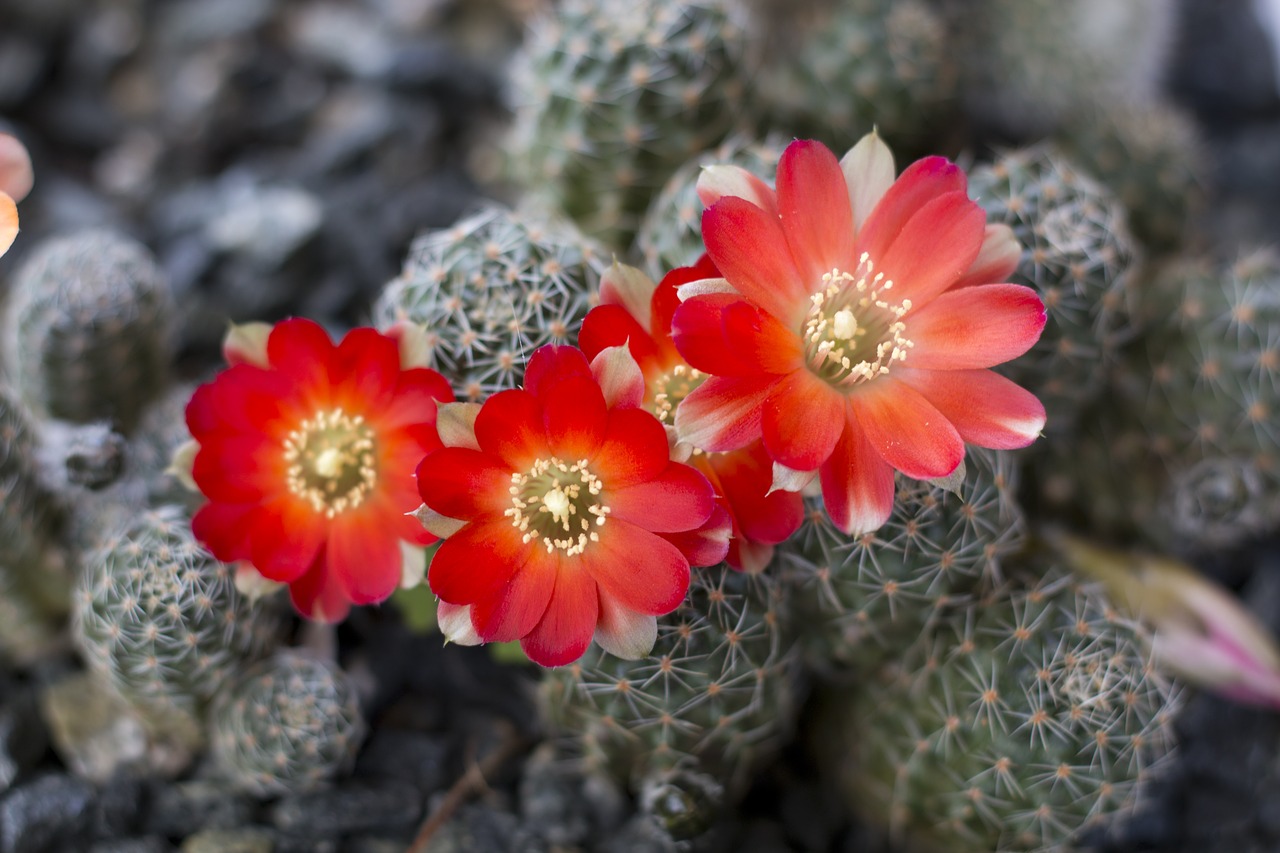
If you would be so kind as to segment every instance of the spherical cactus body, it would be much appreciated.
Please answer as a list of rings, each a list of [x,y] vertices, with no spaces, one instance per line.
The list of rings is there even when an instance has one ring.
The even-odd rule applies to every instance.
[[[506,146],[513,179],[566,213],[588,233],[619,251],[627,250],[652,197],[675,170],[690,157],[721,142],[741,116],[745,86],[741,76],[742,31],[734,3],[729,0],[682,0],[660,3],[638,3],[627,0],[565,0],[535,19],[524,47],[513,63],[515,124]]]
[[[461,399],[478,401],[497,391],[520,386],[528,358],[543,344],[573,343],[583,317],[595,302],[604,253],[571,226],[528,212],[517,212],[496,206],[480,211],[448,229],[427,233],[416,240],[400,276],[388,284],[374,308],[375,322],[384,329],[404,320],[424,325],[429,337],[429,366],[439,371],[453,384]]]
[[[1177,691],[1152,669],[1144,638],[1134,624],[1120,618],[1096,590],[1082,588],[1067,574],[1051,567],[1033,589],[999,595],[954,613],[907,656],[830,708],[824,750],[841,778],[849,802],[864,817],[925,849],[956,851],[1062,850],[1081,828],[1126,810],[1172,743],[1172,719],[1179,703]]]
[[[90,231],[50,240],[41,245],[18,272],[5,321],[6,362],[23,397],[36,414],[82,423],[108,419],[126,433],[134,428],[146,403],[166,388],[172,348],[173,300],[162,274],[147,248],[126,237],[106,231]]]
[[[245,670],[220,692],[209,715],[209,742],[217,767],[235,786],[261,797],[315,789],[351,763],[366,731],[353,682],[335,665],[293,653],[280,653]]]

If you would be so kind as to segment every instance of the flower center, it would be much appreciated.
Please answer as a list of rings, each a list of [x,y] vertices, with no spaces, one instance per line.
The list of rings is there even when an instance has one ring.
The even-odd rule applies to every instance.
[[[846,388],[888,373],[893,362],[905,360],[913,343],[904,336],[906,326],[901,319],[912,307],[909,299],[894,304],[885,297],[894,284],[881,273],[876,273],[868,255],[864,252],[855,273],[835,269],[823,275],[823,289],[811,296],[811,306],[802,331],[807,361],[812,372],[832,385]]]
[[[350,416],[339,408],[319,413],[288,434],[284,442],[284,456],[288,466],[286,474],[289,491],[306,500],[314,510],[330,518],[361,505],[377,484],[375,435],[362,416]]]
[[[675,407],[707,378],[706,374],[686,364],[679,364],[655,380],[653,386],[655,390],[651,411],[663,425],[671,422]]]
[[[511,474],[511,506],[503,512],[523,535],[522,540],[526,543],[540,539],[549,553],[559,550],[570,556],[583,553],[589,542],[599,541],[596,529],[603,525],[611,509],[597,500],[603,488],[601,480],[588,469],[586,459],[570,464],[554,457],[539,458],[528,472]]]

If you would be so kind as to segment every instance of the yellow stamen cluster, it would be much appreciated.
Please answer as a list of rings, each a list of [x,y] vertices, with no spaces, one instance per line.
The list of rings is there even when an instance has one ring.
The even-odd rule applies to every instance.
[[[913,343],[905,337],[906,327],[901,318],[913,307],[909,299],[894,304],[884,296],[894,285],[880,273],[876,273],[868,255],[864,253],[854,274],[835,269],[823,275],[824,288],[810,297],[811,306],[802,331],[808,364],[814,373],[833,385],[847,386],[870,380],[889,373],[892,363],[905,360]]]
[[[348,415],[340,408],[317,413],[288,434],[284,441],[284,457],[288,465],[286,472],[288,490],[307,501],[315,511],[330,518],[361,505],[374,489],[378,480],[375,435],[362,416]]]
[[[512,473],[510,491],[512,506],[503,513],[522,534],[522,541],[526,543],[540,539],[549,554],[558,549],[570,557],[583,553],[589,543],[600,540],[596,529],[604,524],[611,509],[596,500],[603,488],[600,479],[589,470],[586,459],[569,464],[556,457],[538,459],[527,473]]]
[[[699,386],[706,377],[702,371],[687,365],[681,364],[659,377],[653,384],[655,391],[651,412],[664,424],[672,423],[674,409],[689,393]]]

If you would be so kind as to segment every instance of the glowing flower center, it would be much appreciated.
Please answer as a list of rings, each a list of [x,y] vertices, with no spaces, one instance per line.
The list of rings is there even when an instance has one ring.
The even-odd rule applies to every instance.
[[[905,326],[901,319],[911,308],[910,299],[892,304],[885,296],[894,284],[881,273],[875,273],[868,255],[864,253],[854,274],[835,269],[823,275],[824,288],[810,297],[811,306],[802,331],[808,364],[812,372],[832,385],[848,387],[888,373],[893,362],[905,360],[913,343],[904,336]]]
[[[314,510],[330,518],[361,505],[377,484],[375,435],[362,416],[349,416],[339,408],[319,413],[288,434],[284,442],[284,457],[288,465],[286,475],[289,490],[309,503]]]
[[[658,377],[653,384],[655,391],[651,411],[663,424],[671,423],[673,410],[681,401],[707,378],[706,374],[688,365],[680,364]]]
[[[549,553],[559,550],[570,556],[583,553],[589,542],[598,541],[597,528],[603,525],[611,509],[597,500],[603,488],[600,479],[590,471],[585,460],[569,464],[554,456],[549,458],[539,458],[527,473],[512,473],[510,490],[512,506],[503,513],[521,533],[525,543],[540,539]]]

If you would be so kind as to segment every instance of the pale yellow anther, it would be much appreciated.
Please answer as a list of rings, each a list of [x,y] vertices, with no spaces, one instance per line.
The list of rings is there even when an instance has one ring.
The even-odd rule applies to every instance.
[[[598,535],[592,531],[591,517],[595,517],[597,526],[602,524],[611,509],[591,500],[603,490],[602,482],[589,470],[587,459],[570,464],[555,457],[537,459],[528,472],[511,474],[511,505],[503,513],[521,533],[524,544],[539,540],[549,553],[559,550],[568,556],[581,555],[589,542],[598,541]]]
[[[843,309],[836,312],[833,318],[833,323],[832,334],[836,337],[843,340],[852,340],[858,328],[857,320],[853,312],[847,309]]]
[[[286,462],[286,483],[290,492],[306,501],[316,511],[330,518],[361,505],[374,489],[378,480],[374,435],[361,416],[348,416],[340,408],[317,413],[288,434],[283,443],[283,455]]]
[[[811,370],[822,379],[837,387],[849,386],[887,374],[892,363],[904,360],[912,342],[905,338],[906,325],[900,320],[912,307],[909,299],[895,304],[882,297],[894,284],[881,272],[875,272],[869,256],[863,253],[855,274],[834,269],[822,276],[823,288],[810,296],[811,306],[801,333],[805,340],[807,360]]]

